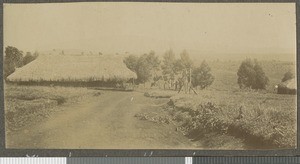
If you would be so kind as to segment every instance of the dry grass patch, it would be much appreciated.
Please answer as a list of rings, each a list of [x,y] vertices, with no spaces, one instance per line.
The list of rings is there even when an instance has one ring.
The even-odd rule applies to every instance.
[[[196,138],[202,136],[196,136],[202,133],[217,132],[221,134],[228,134],[244,138],[253,144],[258,143],[261,145],[253,145],[262,148],[294,148],[296,145],[296,97],[292,95],[281,95],[269,93],[253,92],[233,92],[223,91],[215,92],[206,90],[200,92],[200,95],[178,95],[171,97],[169,104],[169,109],[175,120],[179,121],[183,132],[191,137]]]
[[[33,86],[5,85],[4,91],[5,97],[5,109],[6,127],[8,131],[13,130],[17,130],[21,128],[26,125],[43,118],[48,117],[52,110],[57,106],[62,105],[66,103],[75,103],[88,96],[92,96],[97,95],[98,91],[90,90],[83,88],[59,87]]]

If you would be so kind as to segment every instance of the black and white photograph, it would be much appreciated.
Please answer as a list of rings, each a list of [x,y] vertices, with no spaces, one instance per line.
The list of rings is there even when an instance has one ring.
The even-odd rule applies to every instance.
[[[297,144],[297,113],[296,8],[295,3],[187,3],[145,2],[76,2],[72,3],[33,3],[21,4],[3,3],[3,72],[5,128],[5,146],[9,149],[119,149],[226,150],[252,150],[295,149]]]

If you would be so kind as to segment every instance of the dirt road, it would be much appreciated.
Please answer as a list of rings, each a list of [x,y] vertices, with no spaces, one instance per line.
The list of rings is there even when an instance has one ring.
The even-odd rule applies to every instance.
[[[181,148],[196,148],[190,141],[179,132],[175,131],[174,125],[166,125],[137,119],[134,115],[150,107],[156,106],[158,107],[157,100],[144,97],[142,93],[136,92],[103,91],[101,95],[81,102],[77,104],[67,105],[63,105],[59,111],[54,113],[48,118],[32,126],[25,127],[23,130],[9,134],[6,139],[8,148],[44,148],[67,149],[134,149]],[[165,103],[167,99],[158,101]]]

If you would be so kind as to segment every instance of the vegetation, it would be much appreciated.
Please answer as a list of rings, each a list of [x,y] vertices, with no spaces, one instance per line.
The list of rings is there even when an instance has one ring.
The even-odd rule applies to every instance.
[[[170,50],[166,52],[163,57],[163,63],[161,67],[162,69],[162,73],[164,77],[165,81],[170,80],[174,81],[179,79],[175,79],[175,76],[182,75],[188,76],[189,78],[189,70],[193,68],[193,63],[189,56],[188,52],[185,49],[180,55],[180,59],[176,59],[175,55],[172,50]],[[181,78],[180,76],[179,78]]]
[[[15,71],[15,69],[23,66],[29,63],[37,58],[38,54],[36,51],[33,55],[29,52],[27,52],[25,57],[23,57],[23,52],[14,47],[10,46],[9,46],[5,48],[4,65],[4,79],[5,79],[11,74]]]
[[[193,68],[192,77],[192,81],[191,81],[194,87],[200,86],[201,89],[203,89],[211,85],[213,82],[215,78],[212,74],[211,71],[211,69],[205,60],[204,60],[201,65],[201,66],[194,69]]]
[[[23,52],[14,47],[9,46],[5,48],[4,65],[4,78],[5,78],[14,72],[16,68],[24,66],[23,65],[22,60],[23,56]]]
[[[268,84],[269,80],[267,76],[265,74],[262,68],[258,62],[257,60],[252,61],[251,59],[245,59],[241,64],[237,73],[238,77],[238,83],[240,88],[260,89],[266,89],[266,85]]]
[[[181,68],[188,70],[193,68],[193,62],[190,58],[188,53],[185,49],[180,55],[180,57],[181,61],[180,59]]]
[[[160,62],[158,58],[158,56],[156,56],[154,51],[152,51],[148,54],[145,54],[139,57],[137,56],[131,55],[125,58],[124,61],[124,62],[128,68],[137,74],[137,83],[144,83],[150,80],[156,70],[157,71],[159,68]]]
[[[216,95],[214,91],[205,90],[200,96],[181,96],[179,95],[171,97],[169,104],[171,108],[167,108],[175,121],[180,123],[179,125],[185,134],[195,139],[209,133],[217,133],[220,135],[227,134],[239,137],[244,138],[246,142],[255,142],[249,144],[255,147],[267,148],[266,146],[272,148],[276,147],[285,148],[295,147],[296,139],[296,100],[295,96],[287,96],[268,93],[270,94],[262,94],[255,92],[237,92],[233,93],[229,92],[219,92]]]
[[[198,86],[202,89],[209,87],[198,95],[181,95],[173,91],[163,92],[159,90],[152,92],[148,91],[144,96],[156,98],[172,98],[168,104],[173,108],[167,108],[174,120],[179,122],[181,130],[186,134],[198,138],[193,134],[216,133],[221,135],[226,134],[251,140],[254,139],[260,144],[266,143],[278,147],[292,147],[295,145],[296,127],[296,97],[289,95],[281,95],[275,94],[273,86],[277,85],[281,81],[285,81],[296,77],[290,70],[294,70],[295,63],[290,62],[268,61],[259,62],[256,60],[247,59],[241,63],[238,61],[202,61],[202,63],[191,60],[186,50],[182,52],[178,60],[173,51],[170,50],[165,53],[161,62],[156,54],[152,51],[146,54],[140,56],[130,55],[123,60],[129,71],[105,72],[98,71],[100,67],[106,64],[109,70],[126,70],[126,66],[122,67],[122,61],[110,60],[108,62],[105,60],[100,63],[94,62],[96,58],[89,56],[92,60],[85,63],[80,59],[75,59],[66,55],[62,56],[60,62],[65,65],[65,69],[59,77],[50,76],[42,71],[48,67],[53,68],[58,59],[48,60],[54,65],[37,65],[33,63],[27,66],[38,73],[38,77],[49,80],[55,80],[62,81],[74,78],[69,76],[70,72],[74,72],[74,68],[70,62],[64,62],[71,60],[78,60],[76,67],[78,67],[76,78],[86,81],[102,78],[105,80],[113,79],[117,73],[119,79],[123,79],[134,78],[134,71],[137,76],[137,83],[144,83],[153,79],[159,79],[156,74],[161,72],[167,82],[168,79],[175,80],[185,73],[189,78],[189,70],[192,69],[191,80],[193,86]],[[9,123],[8,126],[16,125],[20,126],[26,123],[27,116],[34,118],[47,113],[44,109],[48,109],[69,102],[75,97],[80,97],[88,93],[82,88],[70,88],[70,90],[60,87],[42,87],[34,86],[30,87],[5,85],[5,106],[6,117]],[[23,58],[23,52],[13,47],[7,47],[5,51],[4,66],[4,78],[13,72],[17,68],[29,63],[36,58],[35,54],[27,53]],[[29,81],[33,79],[20,70],[16,79],[22,78]],[[244,92],[239,88],[247,88],[254,89],[249,92]],[[98,72],[81,70],[82,68],[92,68]],[[105,55],[98,55],[96,56],[105,59]],[[86,79],[85,75],[91,76]],[[97,75],[97,77],[92,77],[91,75]],[[201,65],[196,68],[195,65]]]
[[[38,53],[36,51],[33,55],[31,52],[27,52],[23,59],[23,65],[25,65],[31,62],[37,58],[38,57]]]
[[[281,81],[284,82],[291,79],[295,78],[294,74],[289,70],[289,71],[284,74],[284,76]]]
[[[95,96],[99,95],[98,91],[94,90],[89,90],[85,88],[58,87],[32,86],[21,86],[6,84],[4,90],[5,88],[5,107],[6,127],[8,131],[17,130],[21,128],[27,124],[33,123],[38,120],[48,116],[52,111],[49,109],[62,105],[66,103],[74,103],[79,101],[83,98],[90,96]]]
[[[162,74],[167,77],[169,78],[167,79],[174,79],[176,74],[178,70],[176,70],[176,64],[177,60],[176,60],[174,52],[172,50],[168,50],[164,55],[163,58],[163,62],[161,67],[162,69]]]

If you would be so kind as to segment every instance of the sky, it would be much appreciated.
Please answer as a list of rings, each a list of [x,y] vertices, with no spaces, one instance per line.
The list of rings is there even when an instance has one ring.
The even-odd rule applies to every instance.
[[[216,59],[230,59],[250,57],[262,59],[295,60],[296,48],[296,16],[294,3],[159,3],[127,2],[86,2],[84,3],[19,4],[4,4],[4,46],[14,46],[23,51],[43,51],[55,49],[72,49],[99,52],[106,54],[124,53],[139,54],[146,53],[153,49],[159,56],[171,48],[177,55],[184,50],[188,51],[191,56]]]

